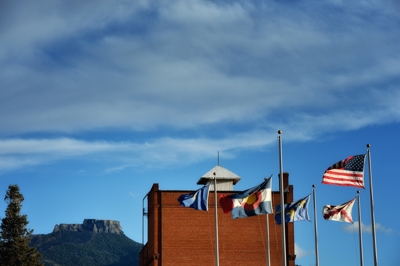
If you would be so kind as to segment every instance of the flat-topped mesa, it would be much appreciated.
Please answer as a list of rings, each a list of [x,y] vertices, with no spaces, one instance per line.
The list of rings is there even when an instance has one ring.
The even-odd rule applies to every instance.
[[[123,234],[122,228],[119,221],[111,220],[84,219],[83,224],[65,224],[55,225],[53,232],[54,233],[59,231],[80,232],[102,233],[106,233]]]

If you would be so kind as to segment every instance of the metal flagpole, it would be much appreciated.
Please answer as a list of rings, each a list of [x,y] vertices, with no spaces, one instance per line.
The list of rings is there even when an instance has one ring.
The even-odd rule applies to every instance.
[[[219,266],[219,258],[218,235],[218,226],[217,203],[217,189],[216,174],[217,173],[213,172],[214,178],[214,200],[215,218],[215,237],[216,255],[216,266]]]
[[[319,259],[318,242],[318,238],[317,223],[316,206],[316,197],[315,186],[314,184],[312,185],[313,189],[312,188],[313,193],[314,215],[314,228],[315,240],[315,244],[316,262],[316,266],[319,266]]]
[[[363,254],[362,237],[362,232],[361,215],[361,211],[360,194],[359,196],[360,192],[358,189],[357,193],[358,201],[358,211],[359,229],[359,233],[360,251],[360,266],[362,266],[364,265],[363,258]]]
[[[270,246],[269,229],[269,217],[267,213],[266,215],[266,239],[267,245],[266,243],[267,247],[267,266],[271,266],[270,257]],[[272,173],[270,177],[271,179],[272,177]],[[267,178],[264,178],[264,180],[267,180]]]
[[[266,216],[266,234],[267,250],[267,266],[268,266],[272,265],[270,263],[270,250],[269,229],[269,217],[267,213]]]
[[[374,208],[373,191],[372,176],[371,163],[370,144],[367,144],[368,161],[369,171],[370,191],[370,198],[371,212],[372,232],[373,239],[374,259],[374,265],[377,266],[378,266],[377,248],[376,239],[375,221]]]
[[[286,226],[285,220],[284,203],[283,173],[282,156],[282,144],[281,137],[282,131],[278,130],[279,147],[279,151],[280,171],[280,185],[279,187],[280,191],[280,195],[281,215],[281,222],[282,228],[281,226],[282,236],[282,256],[283,266],[287,266],[286,244],[285,226]]]

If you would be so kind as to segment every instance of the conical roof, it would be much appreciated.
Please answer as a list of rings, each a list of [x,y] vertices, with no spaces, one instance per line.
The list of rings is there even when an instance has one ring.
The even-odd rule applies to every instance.
[[[225,168],[219,165],[217,165],[212,169],[202,176],[197,183],[198,184],[205,184],[211,180],[213,180],[215,175],[217,180],[224,181],[232,181],[234,185],[235,184],[240,181],[241,178],[239,176]]]

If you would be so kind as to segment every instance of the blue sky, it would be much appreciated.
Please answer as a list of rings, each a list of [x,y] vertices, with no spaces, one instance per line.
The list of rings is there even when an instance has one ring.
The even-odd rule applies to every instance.
[[[80,223],[86,218],[119,220],[127,236],[138,242],[142,240],[142,202],[153,183],[159,183],[161,189],[195,190],[200,177],[215,166],[220,151],[220,164],[243,178],[234,188],[240,191],[258,184],[263,177],[274,174],[273,189],[277,190],[279,169],[277,131],[282,130],[284,172],[289,172],[296,200],[310,194],[312,184],[316,184],[317,196],[320,260],[323,266],[338,265],[335,254],[343,254],[341,265],[358,265],[358,235],[351,231],[351,224],[324,221],[320,213],[325,204],[338,205],[356,196],[356,188],[321,185],[322,175],[326,168],[347,156],[366,153],[366,143],[371,143],[372,167],[379,263],[383,265],[397,265],[399,260],[400,228],[396,219],[396,191],[400,185],[397,172],[400,125],[400,5],[395,0],[313,1],[185,1],[64,1],[44,0],[39,3],[30,1],[2,1],[0,11],[0,88],[0,188],[4,194],[9,184],[18,184],[25,198],[23,212],[28,215],[29,225],[37,233],[49,234],[57,223]],[[297,264],[304,266],[314,265],[313,224],[308,222],[296,222],[295,227]],[[369,187],[366,181],[366,189],[361,191],[361,197],[365,266],[373,265]],[[353,208],[353,219],[358,222],[357,208]]]

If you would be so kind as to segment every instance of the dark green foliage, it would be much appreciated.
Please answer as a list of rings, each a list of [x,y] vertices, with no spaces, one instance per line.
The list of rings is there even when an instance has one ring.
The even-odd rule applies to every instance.
[[[57,265],[70,266],[74,266],[78,265],[83,266],[119,266],[128,265],[132,266],[139,265],[139,253],[142,245],[130,239],[123,234],[101,233],[60,231],[45,235],[34,235],[30,244],[36,247],[43,255],[43,260],[46,266],[53,266]]]
[[[20,214],[21,209],[24,198],[22,194],[21,194],[17,185],[10,185],[7,191],[4,199],[8,205],[5,212],[5,218],[1,218],[0,237],[0,266],[31,266],[44,265],[40,261],[41,256],[36,248],[29,246],[31,239],[30,237],[33,231],[26,228],[28,224],[27,216]]]

